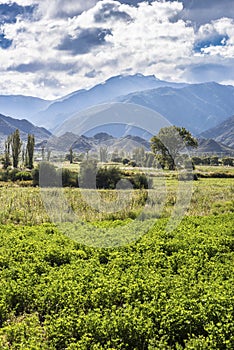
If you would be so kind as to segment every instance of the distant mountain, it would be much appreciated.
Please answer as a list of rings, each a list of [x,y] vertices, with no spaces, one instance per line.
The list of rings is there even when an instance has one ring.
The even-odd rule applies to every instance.
[[[54,131],[62,133],[73,131],[77,134],[81,134],[79,129],[88,130],[95,126],[95,133],[99,125],[99,131],[111,132],[107,129],[107,125],[111,123],[113,130],[117,136],[120,125],[114,125],[114,123],[121,123],[129,126],[138,124],[143,126],[152,133],[156,133],[157,129],[151,124],[154,112],[159,112],[169,123],[187,128],[196,136],[205,130],[215,126],[234,113],[234,86],[225,86],[215,83],[204,83],[191,85],[177,89],[170,87],[164,87],[137,92],[126,95],[116,98],[116,102],[112,101],[112,103],[96,106],[77,113],[67,120]]]
[[[59,137],[57,137],[53,135],[48,139],[41,142],[39,142],[36,144],[36,148],[41,148],[43,145],[52,150],[62,151],[62,152],[66,151],[70,151],[69,150],[72,144],[76,141],[78,136],[72,133],[73,132],[68,132]]]
[[[118,98],[118,102],[129,103],[135,103],[147,107],[156,111],[169,120],[172,124],[185,127],[195,134],[199,134],[201,132],[218,124],[234,113],[234,86],[226,86],[211,82],[212,83],[194,84],[178,89],[170,87],[166,87],[139,92],[134,93]],[[144,120],[147,124],[147,119]]]
[[[157,133],[162,127],[170,125],[167,120],[163,118],[154,111],[138,105],[121,103],[109,103],[107,104],[99,105],[80,112],[76,114],[71,118],[64,122],[59,128],[54,130],[54,134],[57,136],[61,136],[67,132],[72,132],[78,135],[94,136],[96,133],[104,132],[118,138],[130,135],[138,136],[147,140],[151,138],[153,134]]]
[[[1,114],[0,115],[0,140],[2,141],[6,139],[8,135],[12,134],[16,129],[19,129],[22,140],[26,140],[29,133],[34,134],[35,138],[37,141],[47,139],[51,136],[50,132],[44,128],[35,126],[35,125],[24,119],[20,120],[5,116]]]
[[[223,144],[212,139],[207,139],[199,138],[198,141],[199,146],[198,147],[195,151],[197,154],[202,153],[202,154],[207,153],[215,153],[220,154],[220,153],[224,155],[227,154],[227,155],[234,154],[234,149],[226,146],[226,145]]]
[[[118,97],[124,95],[134,92],[142,91],[154,88],[162,87],[166,86],[176,88],[174,89],[181,88],[188,84],[182,83],[173,83],[159,80],[154,75],[146,76],[139,74],[134,75],[126,75],[128,76],[121,75],[113,77],[104,82],[86,90],[82,89],[74,92],[66,96],[55,101],[49,105],[47,109],[39,112],[31,117],[33,121],[39,124],[43,123],[43,125],[53,130],[59,125],[72,115],[78,112],[86,109],[90,107],[114,100]]]
[[[36,145],[39,149],[43,144],[51,150],[56,151],[68,152],[71,147],[74,151],[78,153],[84,153],[88,151],[99,152],[100,147],[103,147],[107,149],[109,153],[113,153],[116,149],[127,152],[132,152],[136,148],[142,147],[146,149],[146,150],[150,150],[150,143],[142,138],[138,136],[126,135],[128,136],[118,138],[103,132],[94,135],[89,137],[84,135],[79,136],[69,132],[62,135],[58,137],[57,136],[53,136],[44,142]]]
[[[50,105],[51,101],[44,100],[39,98],[29,96],[15,95],[0,95],[0,114],[6,115],[10,115],[11,117],[21,119],[25,118],[31,121],[32,122],[33,121],[33,117],[32,116],[40,111],[45,109]],[[39,124],[43,125],[43,123]]]
[[[201,134],[202,137],[208,138],[212,138],[218,142],[220,142],[226,145],[227,146],[234,148],[234,114],[233,116],[227,119],[223,122],[219,124],[215,127],[207,130],[202,133]]]
[[[104,104],[123,104],[126,106],[133,104],[148,108],[159,113],[164,117],[172,124],[183,126],[197,135],[206,130],[214,127],[229,117],[234,114],[234,86],[227,86],[218,84],[213,82],[198,84],[173,83],[159,80],[154,76],[144,76],[141,74],[133,75],[121,75],[113,77],[104,82],[89,89],[84,89],[73,92],[68,95],[53,101],[48,101],[31,97],[17,96],[0,96],[0,113],[19,118],[25,118],[37,125],[43,126],[53,131],[59,129],[62,124],[62,130],[66,121],[66,126],[70,125],[68,129],[64,130],[60,134],[67,132],[75,132],[72,124],[76,115],[83,116],[87,121],[87,110],[91,119],[94,120],[98,107]],[[113,125],[115,117],[118,119],[120,108],[113,105],[105,114],[105,118],[102,119],[103,123],[98,125],[108,125],[110,118]],[[144,125],[149,124],[148,115],[142,113],[141,118]],[[94,134],[98,132],[109,132],[109,130],[103,130],[101,128],[94,130]],[[122,109],[127,111],[125,124],[128,124],[128,114],[127,107]],[[155,133],[155,129],[152,129],[152,133]],[[91,115],[89,110],[92,109]]]

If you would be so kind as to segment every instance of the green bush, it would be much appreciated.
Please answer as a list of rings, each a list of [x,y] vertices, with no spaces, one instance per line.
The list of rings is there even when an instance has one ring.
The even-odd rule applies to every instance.
[[[60,182],[62,183],[62,179],[61,182],[60,179],[57,173],[56,169],[54,165],[48,162],[41,162],[38,167],[38,168],[33,169],[32,173],[33,185],[35,186],[39,186],[39,183],[41,187],[55,187],[60,186]]]
[[[152,187],[152,179],[148,179],[145,174],[144,174],[138,173],[140,174],[136,174],[131,177],[130,178],[130,182],[133,184],[133,188],[136,189],[148,189]]]
[[[86,160],[82,162],[81,161],[80,168],[79,177],[78,179],[79,187],[84,188],[96,188],[96,181],[97,165],[97,161],[95,160],[89,159],[91,160]]]
[[[66,168],[65,168],[59,170],[57,175],[60,177],[62,177],[62,186],[65,187],[77,187],[78,185],[78,175],[77,173]]]
[[[102,168],[99,168],[97,172],[96,179],[96,184],[97,188],[111,189],[115,189],[116,188],[116,184],[120,181],[121,177],[121,171],[116,167],[106,167]]]
[[[18,180],[23,181],[27,181],[32,180],[32,173],[29,171],[21,171],[17,173],[16,172],[15,179]]]

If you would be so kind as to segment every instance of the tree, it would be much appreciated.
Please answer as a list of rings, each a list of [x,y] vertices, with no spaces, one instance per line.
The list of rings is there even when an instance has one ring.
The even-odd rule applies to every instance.
[[[186,147],[197,147],[198,143],[196,139],[192,137],[191,133],[183,127],[169,126],[170,127],[165,127],[161,129],[157,135],[151,138],[151,147],[152,151],[157,159],[161,162],[162,167],[166,166],[171,170],[175,170],[177,163],[177,158]]]
[[[136,162],[138,167],[139,166],[144,166],[145,156],[145,151],[144,147],[137,147],[139,148],[135,148],[132,155],[133,158]]]
[[[230,157],[226,157],[222,159],[222,164],[225,166],[234,166],[234,158]]]
[[[219,160],[218,156],[212,156],[210,160],[210,164],[213,165],[218,166],[219,164]]]
[[[96,184],[97,188],[111,189],[115,189],[116,187],[116,185],[121,178],[121,172],[119,168],[115,167],[106,167],[102,168],[99,168],[97,172],[96,179]]]
[[[69,152],[69,159],[71,165],[73,162],[73,152],[72,147],[70,147]]]
[[[107,147],[100,147],[99,151],[100,157],[100,162],[104,163],[107,162],[108,158],[108,152]]]
[[[41,149],[42,154],[41,152],[42,160],[43,162],[45,159],[45,145],[43,144],[41,148]]]
[[[193,156],[192,159],[193,164],[195,165],[199,165],[203,164],[203,161],[201,157],[197,156]]]
[[[5,142],[5,148],[3,162],[3,168],[6,169],[11,165],[10,154],[10,149],[11,139],[9,135],[7,139]]]
[[[20,138],[20,134],[18,129],[16,129],[14,133],[11,136],[10,141],[12,153],[13,163],[13,167],[16,168],[18,167],[20,151],[21,151],[22,143],[21,139]]]
[[[89,160],[85,160],[80,164],[79,181],[79,187],[84,188],[96,188],[96,178],[97,168],[97,164],[96,160],[91,159]]]
[[[33,158],[34,154],[35,140],[34,135],[28,134],[28,137],[26,149],[26,165],[29,169],[33,169]]]

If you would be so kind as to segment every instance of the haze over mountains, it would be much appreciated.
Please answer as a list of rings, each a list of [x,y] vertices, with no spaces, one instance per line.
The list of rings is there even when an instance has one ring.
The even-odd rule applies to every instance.
[[[107,125],[111,123],[117,133],[121,133],[121,125],[113,125],[114,121],[121,115],[122,123],[124,119],[128,125],[132,117],[132,111],[129,106],[139,105],[135,107],[140,112],[137,116],[141,121],[141,125],[147,126],[151,128],[153,134],[159,131],[150,125],[150,121],[145,108],[150,109],[159,113],[166,118],[168,123],[180,126],[184,126],[196,135],[216,126],[221,123],[234,114],[234,87],[222,85],[213,82],[198,84],[193,84],[173,83],[159,80],[154,76],[144,76],[140,74],[128,76],[118,76],[110,78],[105,82],[86,90],[79,90],[54,101],[48,101],[32,97],[24,96],[0,96],[0,113],[19,119],[24,118],[37,125],[45,127],[51,131],[60,130],[60,137],[63,133],[75,131],[73,129],[77,122],[86,119],[88,112],[89,126],[95,125],[95,121],[99,122],[99,129],[97,124],[97,129],[94,133],[101,132],[100,125]],[[100,116],[100,108],[102,109],[103,117],[98,121],[98,112]],[[231,145],[231,141],[228,141],[227,145]],[[109,129],[104,131],[109,133]],[[101,107],[93,107],[101,105]],[[230,137],[232,140],[232,133]]]
[[[48,128],[53,129],[74,113],[78,112],[94,105],[110,101],[122,95],[125,95],[133,92],[140,91],[166,86],[170,86],[175,88],[179,88],[187,85],[183,83],[174,83],[162,81],[153,76],[145,76],[141,74],[137,74],[135,75],[123,76],[121,75],[113,77],[104,82],[86,90],[82,89],[53,101],[40,99],[28,96],[0,95],[0,113],[17,118],[26,118],[32,122]]]
[[[201,133],[201,136],[207,138],[211,138],[218,142],[220,142],[230,147],[234,148],[234,114],[233,116],[227,119],[223,122],[215,127],[205,131],[206,132]]]
[[[45,109],[50,105],[51,101],[48,101],[34,97],[29,96],[17,95],[0,95],[0,114],[1,114],[15,118],[21,119],[25,118],[32,122],[33,122],[33,115],[39,111]]]
[[[114,137],[107,133],[101,132],[89,137],[83,135],[79,136],[71,132],[68,132],[58,137],[53,136],[43,143],[48,149],[52,150],[64,152],[68,152],[71,147],[74,152],[81,153],[85,153],[89,151],[97,152],[98,153],[101,147],[106,149],[109,153],[113,153],[115,150],[127,152],[133,152],[134,149],[142,147],[149,152],[150,148],[150,143],[147,141],[137,136],[128,135],[123,137]],[[42,144],[37,144],[37,148],[43,145]]]
[[[67,132],[63,133],[59,136],[53,135],[47,130],[44,128],[34,126],[33,124],[24,119],[22,120],[12,118],[0,115],[0,150],[3,151],[4,147],[4,142],[8,135],[12,134],[17,127],[19,129],[22,140],[26,142],[28,133],[34,134],[36,141],[36,149],[41,150],[43,146],[54,152],[68,152],[71,147],[75,153],[85,153],[88,151],[99,153],[101,147],[107,150],[109,154],[117,151],[122,151],[128,154],[133,152],[137,148],[143,148],[148,152],[150,149],[150,144],[148,140],[152,135],[147,134],[144,130],[131,127],[126,128],[123,124],[121,129],[119,124],[114,125],[114,129],[118,125],[118,130],[123,130],[122,131],[122,135],[113,133],[113,124],[109,130],[110,134],[107,132],[99,132],[98,128],[92,130],[86,135],[79,135],[72,132]],[[191,151],[198,154],[211,153],[233,155],[234,151],[233,141],[234,137],[233,129],[234,125],[234,117],[227,120],[216,128],[206,131],[198,137],[199,145],[198,149]],[[142,135],[144,137],[136,136],[138,134]],[[160,123],[158,123],[158,130],[160,127]],[[207,135],[207,139],[203,137]],[[216,140],[212,139],[213,136]]]
[[[28,120],[24,119],[21,120],[5,116],[1,114],[0,115],[0,136],[1,138],[5,138],[9,135],[13,133],[16,129],[19,129],[21,137],[24,140],[28,139],[27,138],[28,133],[33,134],[37,140],[42,140],[47,139],[52,135],[49,131],[42,127],[38,127],[29,122]]]

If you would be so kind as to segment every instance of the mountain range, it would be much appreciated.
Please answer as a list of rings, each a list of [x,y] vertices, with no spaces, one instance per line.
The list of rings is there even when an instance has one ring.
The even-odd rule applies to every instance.
[[[94,129],[91,136],[100,132],[110,133],[111,128],[117,137],[124,136],[128,133],[142,137],[142,133],[138,133],[139,127],[144,131],[148,132],[148,137],[158,131],[152,116],[156,115],[157,122],[163,123],[160,127],[172,124],[186,127],[196,136],[218,125],[234,114],[234,87],[213,82],[198,84],[177,83],[162,81],[153,76],[145,76],[140,74],[122,76],[121,75],[113,77],[104,82],[89,89],[78,90],[58,99],[51,101],[28,96],[0,96],[0,113],[19,119],[25,118],[30,122],[48,129],[58,136],[68,132],[76,133],[74,127],[88,132],[89,128]],[[233,143],[231,134],[227,145]],[[134,115],[134,107],[136,112]]]
[[[84,153],[88,151],[95,152],[99,152],[100,148],[102,147],[108,150],[108,153],[112,153],[116,151],[123,151],[126,153],[130,153],[137,148],[142,147],[147,151],[151,150],[149,140],[151,135],[144,130],[133,126],[127,128],[123,125],[123,135],[113,135],[113,124],[112,127],[112,134],[107,132],[95,132],[99,128],[95,128],[86,135],[80,134],[80,135],[73,133],[77,130],[74,127],[74,132],[66,132],[59,135],[52,135],[49,131],[44,128],[36,126],[24,119],[20,120],[0,115],[0,148],[3,148],[5,139],[18,128],[23,141],[26,141],[28,133],[35,135],[36,141],[36,149],[40,151],[43,145],[52,151],[61,152],[69,152],[70,147],[77,153]],[[206,131],[199,136],[199,146],[195,153],[206,153],[213,152],[227,154],[233,154],[234,151],[233,138],[234,117],[231,117],[217,127]],[[141,110],[142,106],[137,106],[137,110],[134,105],[133,111],[136,122],[139,115],[136,114]],[[159,122],[157,132],[160,128]],[[150,115],[147,116],[150,120]],[[120,104],[121,107],[125,105]]]
[[[195,150],[191,150],[191,155],[192,153],[199,154],[206,154],[210,153],[220,155],[230,155],[234,156],[234,148],[229,147],[222,143],[210,138],[206,139],[207,138],[198,138],[198,148]]]
[[[51,134],[49,131],[42,127],[38,127],[34,125],[25,119],[22,119],[22,120],[9,117],[0,114],[0,144],[4,144],[3,143],[10,134],[11,134],[17,129],[19,130],[21,137],[22,140],[26,141],[27,139],[28,134],[34,134],[36,141],[44,140],[50,138]]]
[[[205,131],[206,132],[201,133],[201,136],[205,138],[211,138],[218,142],[220,142],[227,146],[234,148],[234,114],[233,116],[227,119],[223,122],[219,124],[215,127]]]
[[[142,147],[149,152],[150,148],[150,143],[141,137],[137,136],[128,135],[124,137],[113,137],[112,135],[102,132],[89,137],[83,135],[79,136],[74,134],[70,132],[68,132],[58,137],[53,136],[47,140],[36,145],[39,150],[43,144],[47,148],[53,151],[69,152],[70,147],[75,153],[86,153],[87,151],[98,152],[101,147],[107,149],[108,153],[112,153],[117,150],[126,152],[131,153],[134,149]]]
[[[139,74],[125,76],[119,75],[111,78],[102,83],[95,86],[89,89],[82,89],[78,90],[58,99],[51,101],[28,96],[14,95],[0,95],[0,113],[17,118],[26,118],[30,121],[38,125],[46,127],[52,130],[59,125],[65,120],[75,113],[98,104],[111,101],[122,95],[124,95],[138,91],[142,91],[154,88],[165,86],[180,88],[187,85],[184,83],[177,83],[162,81],[153,76],[154,75],[146,76]]]

